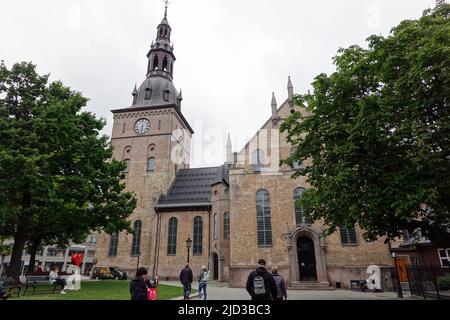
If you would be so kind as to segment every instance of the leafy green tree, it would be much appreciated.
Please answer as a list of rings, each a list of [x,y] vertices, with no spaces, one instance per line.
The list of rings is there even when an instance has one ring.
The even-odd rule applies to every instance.
[[[407,20],[402,22],[386,37],[372,35],[368,40],[368,49],[355,46],[340,50],[334,60],[336,71],[330,75],[319,74],[313,82],[313,93],[296,96],[296,103],[307,108],[308,116],[295,113],[281,125],[281,131],[287,133],[287,141],[298,147],[297,152],[287,159],[281,160],[284,165],[309,159],[311,165],[295,173],[294,178],[305,175],[313,188],[307,191],[300,202],[309,216],[316,220],[321,219],[326,223],[328,232],[332,232],[340,225],[351,226],[357,222],[364,231],[366,241],[382,236],[395,239],[405,229],[412,231],[420,228],[422,234],[436,240],[449,239],[450,219],[450,27],[449,19],[450,5],[442,4],[431,10],[427,10],[419,20]]]
[[[77,242],[85,239],[90,232],[104,230],[108,232],[130,229],[128,218],[137,204],[133,195],[124,191],[123,172],[126,164],[112,159],[112,147],[108,137],[99,135],[105,124],[105,119],[98,119],[91,113],[82,110],[88,100],[79,93],[71,90],[58,81],[49,83],[48,76],[40,76],[36,71],[36,67],[30,63],[17,63],[9,70],[2,61],[0,65],[0,235],[14,239],[14,244],[9,272],[15,277],[19,276],[22,252],[27,241],[68,243],[72,240]]]

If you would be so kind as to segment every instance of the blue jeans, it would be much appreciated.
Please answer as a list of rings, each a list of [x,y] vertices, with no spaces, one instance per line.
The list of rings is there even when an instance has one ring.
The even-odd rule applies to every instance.
[[[189,284],[187,285],[183,285],[184,297],[185,300],[188,300],[191,292],[191,285]]]
[[[207,282],[202,282],[200,283],[199,284],[199,299],[202,299],[202,289],[204,293],[204,300],[208,299],[207,298]]]

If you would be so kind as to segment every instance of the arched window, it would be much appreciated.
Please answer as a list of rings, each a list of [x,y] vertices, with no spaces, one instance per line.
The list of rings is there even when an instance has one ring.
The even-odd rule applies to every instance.
[[[295,216],[295,220],[297,225],[301,225],[304,223],[309,225],[310,223],[310,221],[303,216],[303,209],[301,206],[297,205],[297,200],[299,200],[302,196],[303,194],[306,190],[303,188],[299,187],[294,190],[294,200]]]
[[[296,161],[292,163],[292,165],[293,169],[299,170],[297,169],[303,169],[304,167],[302,162],[300,161]],[[291,150],[291,156],[295,155],[295,154],[297,151],[297,147],[292,147]]]
[[[352,228],[348,228],[345,226],[340,226],[340,230],[341,242],[343,245],[356,245],[357,243],[356,231],[354,226],[350,227]]]
[[[170,91],[166,90],[164,90],[163,93],[163,100],[167,102],[169,102],[169,97]]]
[[[158,130],[161,130],[161,120],[159,120],[158,125]]]
[[[168,64],[168,60],[166,55],[163,60],[163,62],[162,69],[166,71],[167,71]]]
[[[167,31],[169,30],[165,29],[164,30],[164,36],[167,37]]]
[[[217,213],[215,213],[213,219],[213,239],[216,240],[217,240]]]
[[[225,212],[224,215],[224,239],[229,239],[230,233],[230,219],[229,212]]]
[[[145,95],[145,100],[150,100],[152,97],[152,90],[150,88],[146,88]]]
[[[272,232],[271,219],[270,196],[267,190],[261,189],[256,194],[256,200],[257,222],[257,242],[259,247],[268,247],[272,246]]]
[[[140,220],[136,220],[134,224],[134,231],[132,244],[131,255],[134,256],[140,255],[140,245],[141,237],[142,223]]]
[[[116,232],[111,234],[109,250],[109,254],[108,252],[109,257],[113,257],[117,256],[118,240],[118,235]]]
[[[127,132],[126,131],[126,123],[124,123],[123,126],[123,133]]]
[[[176,254],[177,234],[177,219],[173,217],[169,219],[168,230],[168,237],[167,254],[170,256],[175,256]]]
[[[158,69],[159,61],[158,57],[156,54],[153,60],[153,70],[154,70]]]
[[[253,152],[252,162],[253,166],[253,170],[256,172],[260,172],[264,163],[264,152],[260,149],[258,149]]]
[[[196,255],[202,255],[202,245],[203,225],[203,221],[202,217],[199,216],[194,218],[194,223],[193,238],[194,236],[193,243],[193,254]]]
[[[152,157],[148,159],[147,164],[147,172],[153,172],[154,170],[155,162],[155,158]]]

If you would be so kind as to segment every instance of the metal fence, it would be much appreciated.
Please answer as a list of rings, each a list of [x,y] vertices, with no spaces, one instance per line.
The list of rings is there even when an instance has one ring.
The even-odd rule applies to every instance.
[[[404,295],[409,295],[421,297],[425,299],[450,299],[450,291],[448,287],[442,280],[445,277],[450,277],[450,269],[418,266],[413,265],[407,267],[408,282],[401,282],[399,278],[397,267],[389,265],[389,266],[381,266],[382,291],[392,291],[396,292],[398,297],[404,297]]]

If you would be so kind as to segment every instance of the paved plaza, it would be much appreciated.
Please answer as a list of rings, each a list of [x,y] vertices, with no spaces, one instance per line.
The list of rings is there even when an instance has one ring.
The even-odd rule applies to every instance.
[[[296,290],[288,290],[288,300],[393,300],[398,299],[395,292],[385,292],[379,293],[342,290],[325,291],[317,290],[307,290],[302,291]],[[207,288],[208,300],[251,300],[245,288],[229,288],[226,283],[209,282]],[[180,295],[182,295],[181,283],[169,281],[162,281],[159,283],[176,286],[180,286]],[[198,294],[191,296],[193,300],[198,298]],[[192,287],[196,289],[197,283],[194,282]],[[411,297],[406,295],[404,299],[411,299]]]

